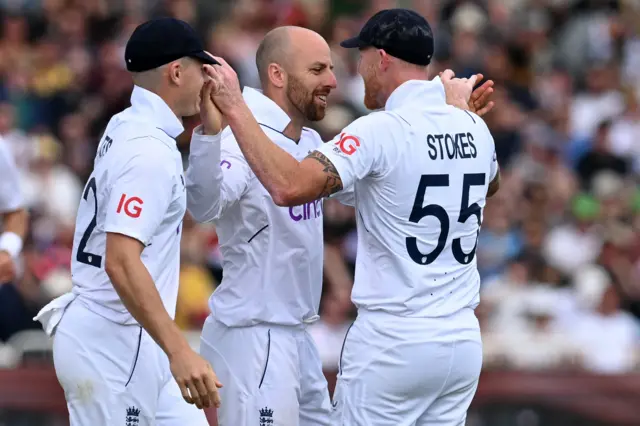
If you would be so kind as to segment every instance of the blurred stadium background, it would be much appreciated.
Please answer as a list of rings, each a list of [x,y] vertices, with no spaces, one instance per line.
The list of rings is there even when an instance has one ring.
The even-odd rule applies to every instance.
[[[485,370],[468,422],[469,426],[562,426],[640,425],[640,321],[640,0],[42,0],[0,0],[0,134],[15,152],[22,176],[22,188],[32,216],[31,231],[22,259],[20,279],[0,286],[0,426],[66,425],[66,406],[51,366],[50,343],[31,319],[43,304],[70,288],[69,265],[75,215],[82,188],[90,171],[100,133],[111,115],[127,107],[132,83],[123,64],[123,48],[134,26],[151,17],[171,15],[190,22],[201,31],[210,51],[227,58],[247,86],[258,86],[254,57],[260,38],[275,25],[302,25],[323,33],[333,48],[339,87],[331,96],[328,114],[316,127],[327,140],[356,117],[366,113],[362,103],[363,86],[356,72],[357,56],[338,47],[338,42],[358,31],[363,22],[380,8],[410,7],[425,15],[435,28],[437,51],[433,73],[452,67],[460,77],[479,72],[496,81],[496,109],[485,118],[492,129],[503,174],[502,191],[488,203],[479,242],[478,263],[482,276],[482,302],[477,311],[483,327]],[[321,321],[312,327],[329,381],[333,384],[343,336],[355,313],[348,299],[356,251],[353,210],[327,200],[324,215],[326,234],[325,286]],[[222,277],[215,228],[185,219],[180,290],[177,320],[197,348],[200,328],[207,314],[207,299]],[[179,145],[187,157],[189,139],[182,136]]]

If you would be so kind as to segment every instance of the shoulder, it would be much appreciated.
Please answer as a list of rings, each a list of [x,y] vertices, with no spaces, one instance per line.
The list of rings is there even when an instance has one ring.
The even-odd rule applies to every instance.
[[[401,116],[395,112],[389,111],[376,111],[361,117],[352,122],[350,125],[345,128],[345,131],[349,130],[362,132],[364,134],[375,134],[390,127],[394,128],[398,126],[402,126],[407,124],[405,120],[403,120]]]
[[[318,132],[313,129],[307,127],[303,127],[302,129],[302,133],[301,138],[305,139],[305,140],[309,141],[310,144],[315,147],[321,146],[324,142],[322,138]]]

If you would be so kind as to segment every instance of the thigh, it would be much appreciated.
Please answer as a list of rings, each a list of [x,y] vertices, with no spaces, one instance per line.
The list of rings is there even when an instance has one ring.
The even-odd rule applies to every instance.
[[[369,321],[357,321],[350,331],[344,346],[341,365],[341,372],[338,378],[333,401],[332,424],[348,426],[413,426],[424,411],[435,399],[444,385],[451,359],[451,345],[431,344],[409,338],[405,339],[397,338],[402,333],[389,333],[389,330],[382,330]]]
[[[69,308],[58,327],[54,339],[53,351],[56,374],[65,393],[72,426],[81,425],[108,425],[119,424],[140,426],[153,425],[157,400],[158,381],[155,377],[154,364],[155,358],[148,361],[151,342],[141,338],[139,328],[120,326],[94,314],[87,314],[81,310]]]
[[[265,326],[230,328],[210,318],[205,322],[200,349],[202,356],[210,362],[223,385],[221,389],[221,406],[217,411],[219,426],[253,426],[257,424],[273,426],[297,426],[299,414],[298,400],[299,386],[297,356],[294,336],[288,334],[281,329],[271,329]]]
[[[320,358],[314,342],[311,336],[305,332],[302,339],[299,343],[300,368],[301,380],[300,386],[301,390],[299,403],[300,405],[300,426],[326,426],[330,425],[330,418],[331,408],[328,390],[327,382],[323,372]]]
[[[187,403],[182,396],[178,385],[170,374],[160,392],[158,400],[158,406],[156,414],[156,426],[181,426],[185,425],[194,426],[210,426],[204,411],[199,409],[194,405]]]
[[[420,418],[416,424],[418,426],[464,426],[466,419],[466,414],[475,394],[480,376],[482,360],[482,346],[480,341],[467,340],[456,343],[454,348],[451,370],[445,386],[441,393]]]

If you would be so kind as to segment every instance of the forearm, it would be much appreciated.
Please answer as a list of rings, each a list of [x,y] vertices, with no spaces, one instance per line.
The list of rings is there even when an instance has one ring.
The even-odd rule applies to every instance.
[[[293,190],[292,185],[301,181],[304,177],[300,172],[300,163],[293,157],[269,139],[255,119],[246,104],[242,103],[232,110],[227,117],[230,126],[246,160],[257,177],[270,194],[277,204],[280,200],[286,200]]]
[[[2,219],[3,227],[2,232],[9,232],[14,233],[23,239],[25,238],[27,233],[29,216],[26,209],[21,209],[15,211],[4,214]]]
[[[351,275],[348,270],[344,257],[339,248],[331,244],[325,244],[324,253],[324,274],[329,284],[329,289],[336,296],[350,296],[353,283]]]
[[[197,222],[208,222],[218,218],[222,209],[222,191],[221,187],[223,179],[222,172],[219,165],[221,161],[220,136],[209,136],[199,135],[194,132],[192,138],[189,159],[189,164],[186,172],[187,190],[187,208]]]
[[[108,263],[107,272],[114,286],[124,305],[134,318],[150,335],[169,357],[189,346],[175,322],[171,318],[165,308],[151,276],[139,257],[131,256],[122,256],[112,263]]]
[[[24,208],[19,210],[4,214],[2,219],[3,225],[2,232],[0,232],[0,251],[7,251],[12,257],[16,257],[21,251],[23,246],[23,242],[27,234],[29,217],[27,212]]]

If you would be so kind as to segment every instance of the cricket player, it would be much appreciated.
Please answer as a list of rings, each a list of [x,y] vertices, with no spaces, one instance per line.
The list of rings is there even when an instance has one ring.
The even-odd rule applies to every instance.
[[[343,130],[333,141],[320,147],[301,162],[271,142],[242,99],[235,73],[226,63],[213,67],[214,99],[228,122],[247,163],[278,206],[298,206],[343,191],[354,193],[357,213],[358,253],[352,299],[358,309],[358,317],[345,340],[331,419],[335,425],[389,426],[414,425],[463,425],[480,374],[482,355],[480,332],[474,310],[479,300],[479,277],[474,256],[486,198],[497,191],[499,179],[493,140],[480,116],[448,105],[442,81],[427,81],[428,69],[434,50],[432,30],[424,17],[405,9],[382,10],[368,22],[359,35],[341,45],[361,49],[359,72],[365,80],[365,105],[370,109],[384,109],[359,119]],[[470,96],[476,77],[464,82]]]
[[[173,320],[177,300],[180,253],[181,225],[186,208],[186,189],[181,158],[174,139],[184,131],[181,117],[198,114],[201,100],[210,101],[211,82],[205,83],[205,68],[217,63],[203,48],[202,42],[188,23],[164,17],[137,26],[126,46],[125,59],[135,85],[131,98],[131,107],[116,115],[109,122],[98,147],[93,171],[85,187],[78,211],[72,259],[73,291],[46,306],[38,316],[48,333],[55,333],[53,350],[56,373],[65,392],[72,426],[157,425],[208,425],[204,412],[198,408],[220,405],[216,387],[221,386],[210,364],[193,351]]]
[[[22,249],[28,226],[28,214],[23,205],[23,200],[21,195],[18,171],[13,157],[7,144],[0,138],[0,285],[7,283],[16,278],[17,270],[17,261]]]
[[[323,205],[320,199],[285,207],[278,205],[258,179],[243,155],[232,131],[228,128],[220,134],[207,134],[206,129],[196,128],[192,137],[187,178],[188,209],[197,221],[212,221],[216,226],[224,261],[224,278],[210,300],[211,313],[202,331],[201,354],[213,364],[225,387],[221,389],[223,404],[218,411],[219,426],[246,426],[258,424],[291,425],[329,425],[331,410],[327,388],[317,350],[307,330],[307,325],[317,320],[321,292],[323,260]],[[324,39],[315,32],[300,27],[280,27],[268,33],[259,47],[256,60],[263,90],[244,88],[243,98],[270,142],[300,161],[324,144],[316,132],[303,126],[307,122],[324,118],[329,93],[336,87],[330,49]],[[352,194],[347,194],[340,201],[348,203]]]

